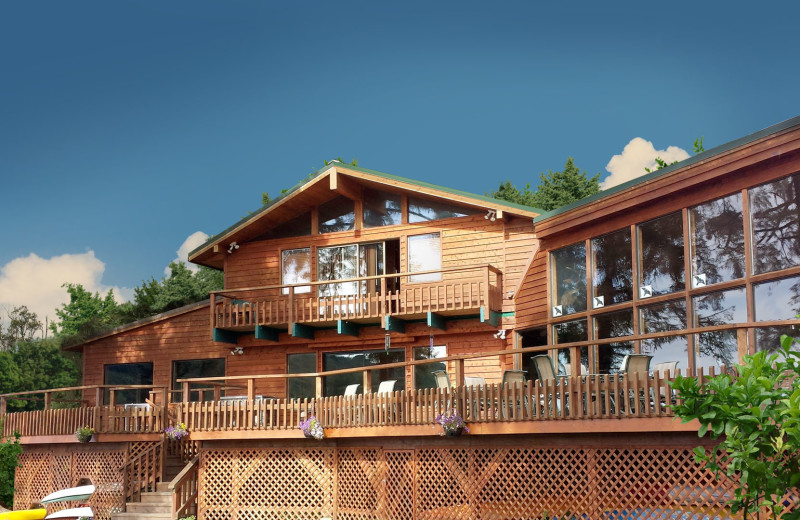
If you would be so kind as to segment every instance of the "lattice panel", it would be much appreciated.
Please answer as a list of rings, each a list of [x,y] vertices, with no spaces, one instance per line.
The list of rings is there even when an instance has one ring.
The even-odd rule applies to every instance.
[[[81,478],[89,478],[96,487],[96,492],[88,499],[88,504],[95,513],[95,519],[109,519],[112,513],[123,511],[124,501],[122,481],[123,469],[125,461],[125,453],[121,451],[110,451],[104,452],[86,451],[75,453],[73,463],[73,485],[76,485]]]
[[[152,441],[143,441],[141,442],[131,442],[129,445],[129,456],[131,459],[135,457],[158,442]]]
[[[124,451],[102,451],[88,450],[83,447],[67,447],[65,452],[54,453],[48,448],[25,449],[20,459],[20,464],[16,471],[15,482],[16,489],[14,506],[17,510],[29,508],[33,504],[54,491],[77,485],[81,478],[89,478],[98,489],[88,502],[95,512],[95,518],[99,520],[109,520],[112,512],[121,511],[123,506],[121,469],[124,462]],[[49,513],[79,505],[71,501],[49,505],[47,509]]]
[[[382,462],[381,449],[340,449],[338,453],[337,473],[338,483],[337,503],[338,507],[338,520],[373,520],[378,518],[377,513],[380,508],[379,500],[386,497],[383,491],[383,482],[385,469]]]
[[[240,520],[298,520],[331,516],[333,512],[334,466],[334,450],[330,448],[299,448],[293,449],[202,450],[199,487],[202,491],[199,500],[200,517],[209,520],[235,519]]]
[[[395,520],[413,520],[414,474],[414,450],[404,450],[402,451],[385,451],[385,457],[386,467],[385,492],[383,493],[386,498],[386,517]]]

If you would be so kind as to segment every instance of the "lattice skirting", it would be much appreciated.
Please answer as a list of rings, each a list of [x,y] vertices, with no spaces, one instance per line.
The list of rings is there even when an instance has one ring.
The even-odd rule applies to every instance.
[[[691,448],[589,448],[583,449],[516,447],[432,447],[401,450],[310,446],[306,448],[201,448],[199,520],[279,519],[283,520],[333,518],[337,520],[552,519],[709,519],[733,517],[724,504],[732,495],[735,483],[728,479],[717,481],[711,473],[695,465]]]
[[[88,501],[94,512],[96,520],[108,520],[113,512],[122,511],[123,502],[122,479],[122,470],[125,459],[125,449],[118,446],[105,446],[94,443],[84,445],[67,445],[32,447],[25,447],[15,474],[15,491],[14,506],[15,510],[26,509],[45,496],[57,490],[75,486],[83,478],[89,478],[98,490]],[[48,506],[48,513],[71,507],[77,507],[77,503],[65,502]]]

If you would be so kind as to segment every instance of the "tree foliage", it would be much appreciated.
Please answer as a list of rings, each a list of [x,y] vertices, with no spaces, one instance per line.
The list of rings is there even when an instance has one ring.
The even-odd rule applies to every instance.
[[[0,505],[10,509],[13,505],[15,468],[17,468],[19,457],[22,453],[22,448],[20,444],[20,434],[15,432],[14,435],[5,439],[0,439]],[[2,421],[0,418],[0,431],[2,428]]]
[[[721,471],[730,476],[738,476],[739,485],[730,504],[733,512],[744,511],[746,515],[755,515],[763,508],[768,508],[777,519],[784,508],[783,499],[788,490],[800,485],[800,353],[790,349],[798,341],[783,335],[781,348],[778,353],[760,352],[752,356],[746,356],[737,376],[724,374],[711,379],[701,385],[696,378],[678,376],[673,385],[682,403],[673,407],[675,414],[685,422],[696,419],[700,422],[699,437],[710,432],[712,440],[724,436],[718,446],[709,452],[701,447],[695,448],[695,460],[706,465],[719,476]],[[783,517],[798,519],[800,514],[799,510]]]
[[[61,287],[65,287],[70,297],[69,303],[63,304],[55,311],[59,319],[50,325],[51,329],[57,337],[72,336],[87,332],[87,327],[98,331],[105,326],[113,326],[116,322],[118,314],[118,305],[113,295],[113,290],[109,290],[102,298],[99,293],[92,293],[79,284],[66,283]]]
[[[657,166],[654,171],[646,167],[645,166],[645,171],[648,173],[659,170],[677,163],[680,161],[673,161],[672,163],[668,163],[660,157],[656,157],[655,160]],[[693,147],[693,151],[695,155],[705,151],[703,142],[704,136],[701,136],[694,141]]]
[[[8,323],[4,331],[0,324],[0,351],[11,351],[17,343],[21,341],[31,341],[34,337],[36,333],[42,331],[42,324],[35,313],[30,311],[25,305],[16,307],[7,313]]]
[[[531,190],[529,182],[521,191],[509,181],[502,183],[497,190],[491,192],[490,196],[499,199],[540,209],[545,211],[549,211],[599,192],[599,172],[590,178],[574,164],[574,159],[569,157],[562,171],[555,171],[541,172],[538,186],[535,191]]]

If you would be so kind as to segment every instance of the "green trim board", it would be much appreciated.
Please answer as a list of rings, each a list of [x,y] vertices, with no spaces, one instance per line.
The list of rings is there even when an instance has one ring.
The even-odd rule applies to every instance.
[[[352,322],[339,319],[337,322],[337,330],[338,334],[343,335],[347,335],[357,337],[359,336],[360,326],[359,324]]]
[[[483,306],[481,306],[480,313],[480,321],[483,323],[487,323],[487,322],[493,326],[497,327],[499,324],[501,316],[501,313],[495,311],[489,310],[487,316],[487,309]]]
[[[596,201],[642,183],[647,182],[675,171],[711,158],[781,131],[800,125],[800,115],[738,139],[734,140],[693,156],[677,163],[641,176],[598,193],[563,206],[548,212],[543,213],[533,219],[535,223],[560,215],[576,208]]]
[[[221,342],[231,344],[238,344],[238,339],[239,333],[217,328],[213,328],[212,339],[215,342]]]
[[[387,315],[385,318],[385,330],[394,332],[405,333],[405,321],[392,316]]]
[[[264,326],[255,326],[255,338],[258,339],[267,340],[276,342],[279,341],[279,336],[280,330],[275,328]]]
[[[427,314],[427,324],[429,327],[438,329],[442,330],[446,330],[446,325],[447,319],[441,315],[430,311]]]
[[[315,339],[315,329],[309,326],[297,323],[293,323],[291,327],[291,334],[293,337],[297,337],[311,340]]]

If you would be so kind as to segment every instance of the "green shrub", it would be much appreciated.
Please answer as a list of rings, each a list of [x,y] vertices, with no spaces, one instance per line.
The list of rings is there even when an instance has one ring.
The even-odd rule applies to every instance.
[[[710,432],[712,439],[723,437],[718,446],[708,452],[700,446],[694,450],[696,461],[703,463],[719,477],[721,470],[731,477],[738,477],[739,486],[729,504],[733,512],[743,511],[745,515],[757,516],[761,508],[767,508],[776,519],[784,509],[783,498],[789,489],[797,487],[800,482],[800,352],[791,349],[798,341],[783,335],[781,348],[775,353],[761,351],[752,356],[744,356],[744,364],[737,366],[738,374],[735,378],[725,374],[712,378],[701,385],[696,378],[678,376],[672,385],[683,403],[673,407],[675,414],[685,422],[696,419],[700,422],[699,437]],[[800,518],[800,510],[784,515],[784,520]]]
[[[13,436],[2,440],[0,443],[0,504],[10,509],[13,505],[15,468],[17,467],[19,457],[22,452],[22,448],[20,444],[20,434],[15,432]],[[2,421],[0,421],[0,430],[2,430]]]

